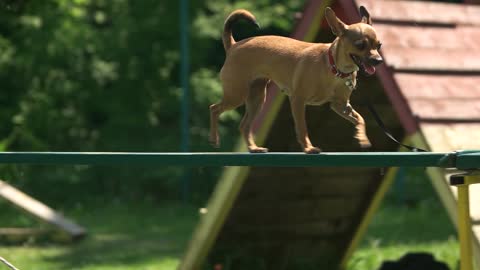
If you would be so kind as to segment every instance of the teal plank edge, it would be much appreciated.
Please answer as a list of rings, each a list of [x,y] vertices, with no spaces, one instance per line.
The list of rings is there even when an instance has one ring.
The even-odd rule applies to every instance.
[[[475,151],[469,150],[471,151],[463,151],[457,152],[455,163],[457,168],[460,169],[466,170],[475,169],[479,169],[480,167],[480,151]]]
[[[64,165],[121,165],[176,166],[201,167],[208,166],[250,166],[295,167],[416,167],[434,167],[455,168],[457,162],[461,161],[463,166],[479,168],[480,152],[462,154],[462,152],[441,153],[431,152],[332,152],[316,154],[309,154],[289,152],[285,153],[274,153],[254,154],[238,152],[174,153],[134,152],[0,152],[0,164],[41,164]]]

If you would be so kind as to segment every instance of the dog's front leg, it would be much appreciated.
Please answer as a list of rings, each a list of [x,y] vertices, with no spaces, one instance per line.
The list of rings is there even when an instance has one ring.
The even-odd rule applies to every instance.
[[[362,148],[368,148],[372,146],[367,136],[365,122],[362,116],[357,112],[353,108],[348,102],[333,102],[329,105],[335,112],[341,116],[354,124],[356,129],[356,133],[354,137],[356,138]]]
[[[305,113],[305,101],[300,98],[290,97],[290,101],[293,118],[294,118],[296,135],[298,141],[302,147],[304,152],[308,154],[315,154],[321,152],[320,148],[313,146],[308,136],[307,126],[306,122]]]

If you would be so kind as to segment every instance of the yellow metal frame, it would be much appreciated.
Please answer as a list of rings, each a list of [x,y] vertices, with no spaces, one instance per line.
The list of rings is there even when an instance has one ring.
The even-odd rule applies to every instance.
[[[473,244],[472,227],[470,212],[469,187],[472,184],[480,184],[480,174],[476,173],[477,174],[468,174],[456,175],[452,176],[458,179],[462,179],[461,183],[450,183],[457,187],[458,192],[457,209],[458,213],[457,217],[458,227],[458,233],[460,245],[460,270],[473,270],[473,257],[472,248]]]

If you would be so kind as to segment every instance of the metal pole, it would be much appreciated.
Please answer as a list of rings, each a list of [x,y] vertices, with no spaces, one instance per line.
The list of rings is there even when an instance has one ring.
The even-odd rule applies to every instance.
[[[189,15],[188,11],[189,7],[188,0],[180,0],[180,46],[181,50],[180,75],[181,86],[183,91],[182,102],[181,109],[182,107],[181,124],[181,152],[189,152],[190,148],[189,127],[190,102],[189,83],[189,21],[188,17]],[[190,176],[190,172],[188,168],[185,167],[182,178],[182,198],[185,203],[188,199]]]
[[[472,229],[472,225],[470,213],[469,185],[474,184],[480,184],[480,176],[477,171],[475,172],[471,172],[467,174],[450,175],[450,184],[457,187],[458,195],[457,203],[458,219],[457,221],[458,225],[458,233],[460,245],[460,270],[473,270],[473,250],[472,242],[473,236]]]

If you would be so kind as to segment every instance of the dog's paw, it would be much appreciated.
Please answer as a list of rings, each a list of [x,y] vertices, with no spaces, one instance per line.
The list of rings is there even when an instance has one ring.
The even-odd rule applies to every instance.
[[[353,110],[352,106],[348,104],[347,107],[346,105],[343,111],[343,114],[348,115],[350,115],[351,114]]]
[[[307,154],[317,154],[321,152],[321,149],[317,147],[312,147],[314,146],[310,147],[304,148],[304,152]]]
[[[363,149],[367,149],[372,147],[372,145],[365,133],[366,132],[358,132],[354,137],[358,142],[359,146]]]
[[[209,141],[210,145],[215,148],[220,148],[220,142],[218,137],[216,138],[210,138]]]
[[[367,139],[362,139],[364,140],[359,140],[359,144],[362,149],[368,149],[372,147],[372,146],[371,142]]]
[[[261,147],[255,146],[253,147],[249,147],[249,149],[248,149],[250,153],[266,153],[268,152],[268,148]]]

